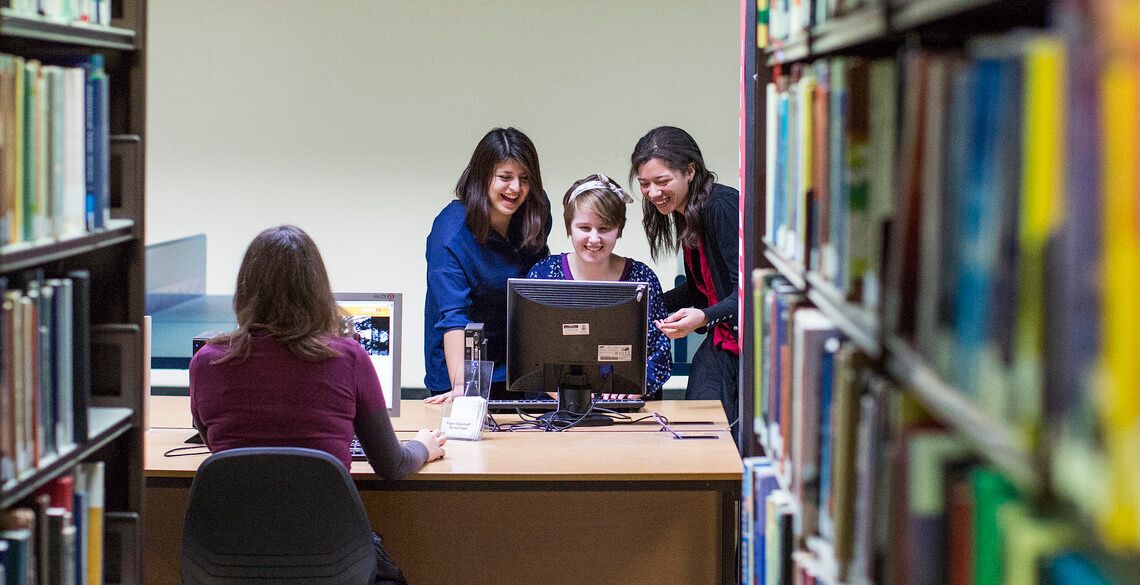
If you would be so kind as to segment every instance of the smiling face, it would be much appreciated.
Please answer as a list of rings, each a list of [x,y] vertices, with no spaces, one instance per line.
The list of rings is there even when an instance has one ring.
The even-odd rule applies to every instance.
[[[670,168],[660,159],[652,158],[641,165],[636,174],[642,194],[662,215],[668,215],[676,211],[683,211],[688,200],[689,185],[693,178],[695,171],[691,164],[685,172],[678,171]]]
[[[520,209],[530,190],[529,178],[524,167],[514,160],[507,160],[495,166],[488,188],[491,210],[491,223],[496,231],[505,236],[513,214]]]
[[[617,240],[620,236],[620,228],[609,224],[593,211],[586,209],[577,209],[570,224],[569,234],[574,251],[581,263],[603,265],[609,261]]]

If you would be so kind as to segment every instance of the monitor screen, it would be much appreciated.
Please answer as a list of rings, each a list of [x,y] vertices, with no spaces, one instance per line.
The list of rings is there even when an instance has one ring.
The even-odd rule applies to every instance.
[[[402,297],[400,293],[336,293],[335,297],[339,306],[350,316],[353,335],[361,344],[370,357],[378,376],[390,417],[399,415],[400,377],[400,349],[401,337],[400,321]]]
[[[641,282],[602,282],[555,280],[510,279],[508,283],[507,308],[508,329],[507,342],[507,388],[516,392],[553,392],[562,387],[589,386],[591,392],[642,395],[646,386],[647,337],[649,285]]]

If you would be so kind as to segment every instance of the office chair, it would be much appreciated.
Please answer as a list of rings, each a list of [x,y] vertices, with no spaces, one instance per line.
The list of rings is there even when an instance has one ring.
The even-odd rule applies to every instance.
[[[191,487],[184,525],[181,564],[182,581],[186,585],[227,585],[243,583],[265,583],[362,585],[374,582],[377,560],[371,527],[358,492],[343,464],[325,452],[302,448],[274,447],[233,449],[213,454],[200,465]]]

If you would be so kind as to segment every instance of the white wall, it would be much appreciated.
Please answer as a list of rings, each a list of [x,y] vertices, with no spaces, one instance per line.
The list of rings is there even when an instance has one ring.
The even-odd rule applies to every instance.
[[[258,231],[274,224],[295,223],[310,233],[321,247],[335,291],[399,290],[405,293],[403,385],[423,386],[422,334],[425,271],[424,242],[434,216],[453,196],[454,185],[478,140],[492,127],[512,125],[528,133],[538,148],[544,180],[556,214],[551,250],[564,251],[569,245],[560,218],[562,194],[573,180],[599,170],[626,182],[629,155],[637,139],[655,125],[683,126],[698,140],[710,168],[728,185],[738,186],[739,5],[721,0],[468,0],[460,3],[437,0],[182,0],[153,2],[148,7],[147,241],[153,243],[197,233],[208,234],[207,289],[212,294],[231,293],[243,250]],[[640,198],[637,194],[618,253],[650,262],[640,222]],[[677,270],[673,260],[655,267],[668,289]]]

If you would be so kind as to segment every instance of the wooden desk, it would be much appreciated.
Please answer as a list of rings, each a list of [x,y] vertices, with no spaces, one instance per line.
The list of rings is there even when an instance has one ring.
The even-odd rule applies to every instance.
[[[383,535],[387,548],[413,584],[475,583],[736,583],[741,461],[729,433],[716,430],[717,439],[674,440],[667,432],[592,431],[488,433],[478,442],[449,441],[445,458],[400,481],[387,482],[376,479],[367,463],[353,463],[352,472],[376,530]],[[207,455],[164,458],[166,450],[183,444],[186,428],[152,428],[146,435],[145,563],[147,584],[179,583],[180,538],[188,491],[195,470]],[[699,413],[707,408],[701,403],[662,404],[658,410],[672,409],[679,421],[690,408]],[[413,437],[413,432],[399,432],[401,440]]]
[[[674,427],[680,431],[727,430],[728,424],[721,402],[715,400],[699,401],[666,400],[647,402],[641,413],[629,413],[634,419],[655,411],[665,416],[673,423],[682,423]],[[169,428],[192,429],[188,396],[151,396],[147,421],[150,428]],[[442,406],[425,404],[422,400],[405,400],[400,404],[401,416],[391,418],[396,431],[417,431],[422,428],[439,428]],[[651,420],[642,423],[604,427],[592,427],[581,430],[598,431],[658,431],[661,427],[655,422]],[[501,425],[519,421],[518,416],[511,414],[495,414],[495,418]],[[702,421],[709,424],[687,424]]]

